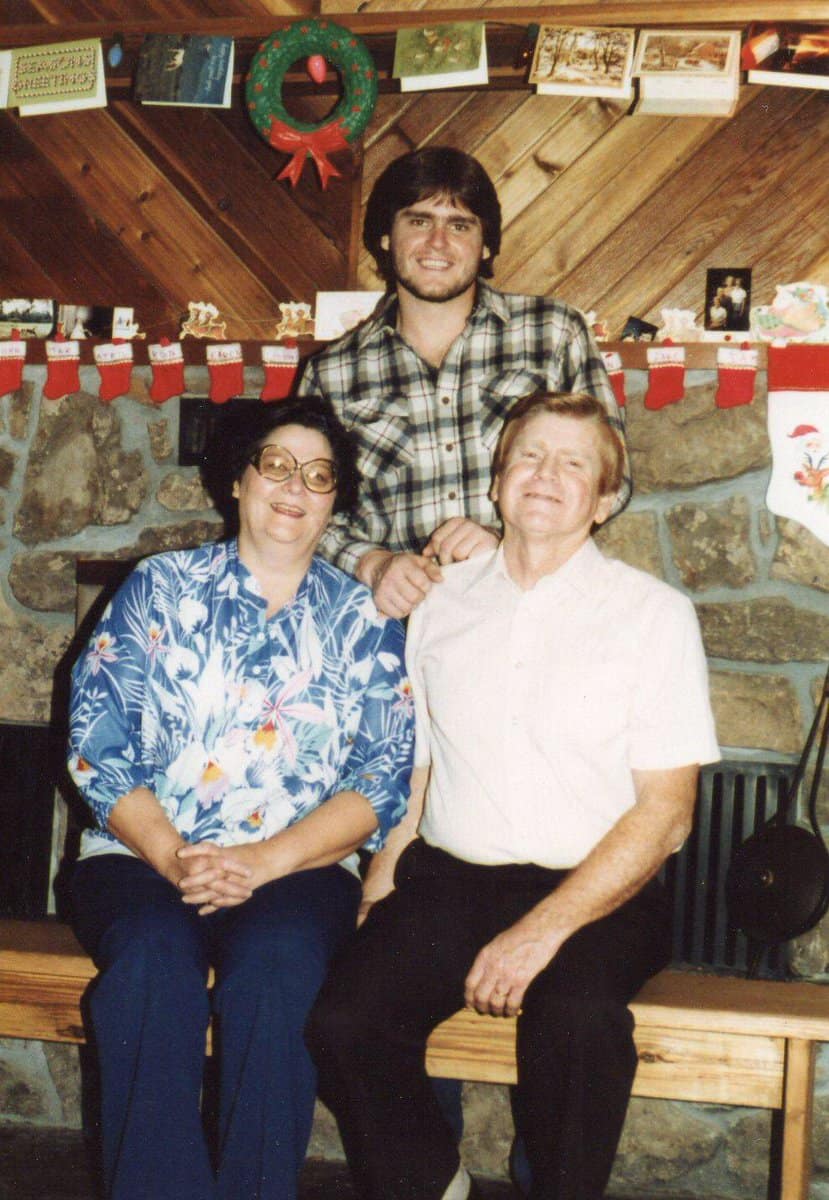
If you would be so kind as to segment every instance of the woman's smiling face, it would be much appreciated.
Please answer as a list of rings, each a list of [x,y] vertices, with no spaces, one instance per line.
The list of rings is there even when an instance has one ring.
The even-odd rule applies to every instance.
[[[239,505],[240,547],[248,545],[266,554],[269,547],[294,547],[300,559],[311,555],[330,520],[336,499],[336,490],[326,493],[313,492],[306,487],[299,469],[284,482],[276,482],[261,475],[253,465],[248,465],[234,489]],[[276,429],[262,443],[279,445],[290,452],[299,465],[317,459],[333,459],[332,448],[327,438],[318,430],[295,424],[287,424]]]

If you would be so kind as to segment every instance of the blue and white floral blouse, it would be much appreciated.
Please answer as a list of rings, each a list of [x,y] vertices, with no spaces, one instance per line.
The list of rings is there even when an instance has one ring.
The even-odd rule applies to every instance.
[[[405,812],[413,746],[413,703],[405,672],[402,625],[378,616],[369,590],[320,558],[315,558],[294,599],[269,619],[257,582],[240,560],[235,540],[156,556],[141,562],[113,599],[73,671],[69,766],[71,775],[94,814],[98,828],[85,832],[80,855],[127,850],[107,830],[108,817],[118,798],[140,786],[151,789],[184,839],[229,845],[267,839],[342,790],[356,790],[370,801],[380,823],[366,846],[375,851]]]

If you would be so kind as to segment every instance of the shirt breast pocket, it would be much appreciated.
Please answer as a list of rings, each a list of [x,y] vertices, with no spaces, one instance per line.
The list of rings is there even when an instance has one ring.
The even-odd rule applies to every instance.
[[[350,427],[358,442],[360,449],[360,467],[370,478],[408,471],[414,461],[414,441],[406,401],[394,399],[379,403],[376,399],[370,399],[357,407]]]
[[[502,372],[489,378],[480,385],[481,428],[482,440],[489,450],[493,451],[506,416],[517,400],[540,390],[546,390],[547,382],[544,374],[525,370],[512,370]]]

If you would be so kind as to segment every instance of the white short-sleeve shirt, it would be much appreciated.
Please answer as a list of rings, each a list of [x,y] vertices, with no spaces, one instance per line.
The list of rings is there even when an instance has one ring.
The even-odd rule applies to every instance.
[[[418,765],[432,764],[421,832],[426,841],[468,861],[486,864],[529,862],[556,869],[576,866],[635,802],[632,770],[656,770],[717,761],[719,753],[709,701],[706,663],[694,607],[685,595],[647,574],[604,556],[590,540],[558,570],[524,592],[508,576],[501,549],[449,567],[410,618],[406,654],[417,707]]]

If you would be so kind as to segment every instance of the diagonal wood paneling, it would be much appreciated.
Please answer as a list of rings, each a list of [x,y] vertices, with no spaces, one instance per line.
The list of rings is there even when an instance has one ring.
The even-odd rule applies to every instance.
[[[751,265],[755,304],[771,301],[775,284],[803,277],[829,283],[829,255],[823,217],[829,182],[829,94],[798,89],[745,87],[737,114],[730,120],[638,117],[605,100],[537,96],[520,87],[400,94],[383,74],[383,91],[361,145],[336,157],[343,174],[323,192],[309,163],[296,190],[273,178],[284,162],[252,130],[238,85],[231,111],[148,108],[133,103],[124,80],[105,110],[25,120],[0,112],[0,249],[6,294],[49,294],[68,302],[132,303],[143,326],[174,336],[188,300],[210,300],[232,318],[229,333],[242,338],[264,338],[281,299],[312,299],[316,289],[379,286],[369,259],[357,250],[360,208],[377,176],[393,157],[416,146],[446,142],[476,153],[497,184],[504,214],[504,240],[495,282],[508,289],[558,295],[598,314],[618,333],[629,313],[657,321],[662,306],[693,308],[701,317],[706,266]],[[72,23],[135,21],[261,20],[263,29],[314,9],[306,0],[7,0],[7,17],[17,27],[59,25],[67,37]],[[381,29],[383,14],[445,11],[442,0],[322,0],[321,10],[369,31],[386,74],[394,37]],[[625,24],[647,11],[653,20],[700,20],[708,8],[698,2],[588,5],[569,0],[554,7],[556,19],[604,10]],[[314,120],[333,102],[291,95],[290,110]],[[537,5],[510,6],[473,3],[502,19],[526,19]],[[749,12],[745,0],[734,0],[735,21]],[[797,15],[807,20],[807,5],[798,0]]]
[[[753,267],[754,302],[771,302],[775,284],[805,277],[829,284],[829,253],[821,215],[829,164],[829,97],[805,89],[743,88],[740,109],[732,120],[638,117],[602,101],[524,95],[521,103],[502,108],[496,93],[490,96],[492,116],[489,124],[459,91],[453,119],[424,98],[400,98],[397,120],[388,97],[379,134],[365,141],[365,189],[393,155],[416,144],[448,140],[474,153],[496,179],[504,211],[504,244],[496,268],[496,282],[507,289],[559,295],[585,309],[595,309],[617,334],[629,314],[659,322],[662,306],[691,308],[702,322],[706,267],[735,264]],[[377,286],[367,255],[362,254],[359,271],[361,286]]]

